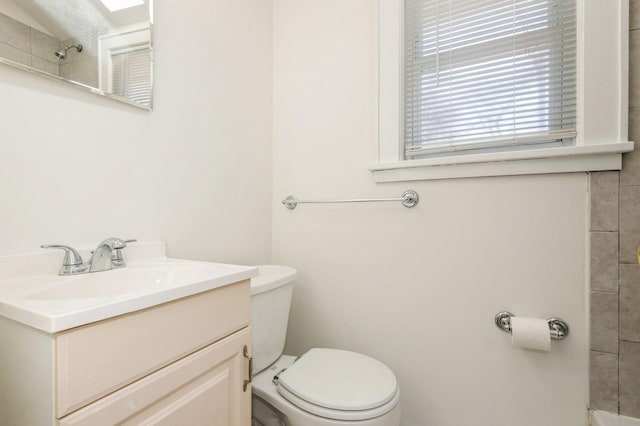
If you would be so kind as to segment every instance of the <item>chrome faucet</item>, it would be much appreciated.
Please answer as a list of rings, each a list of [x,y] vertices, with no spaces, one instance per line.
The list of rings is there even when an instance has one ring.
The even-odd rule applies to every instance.
[[[113,251],[122,249],[126,247],[126,243],[122,240],[118,238],[109,238],[99,243],[92,256],[89,262],[90,264],[89,272],[98,272],[113,269],[111,258]]]
[[[123,240],[119,238],[108,238],[100,243],[94,251],[91,258],[88,262],[83,262],[82,258],[78,251],[71,247],[62,245],[42,245],[41,248],[46,248],[61,249],[65,251],[65,256],[61,267],[59,271],[59,275],[74,275],[92,272],[99,272],[127,266],[123,260],[121,250],[127,247],[127,243],[136,241],[135,239],[129,240]]]

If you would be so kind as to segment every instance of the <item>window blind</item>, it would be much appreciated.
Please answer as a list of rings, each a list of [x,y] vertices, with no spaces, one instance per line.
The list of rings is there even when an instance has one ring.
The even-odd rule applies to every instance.
[[[404,124],[405,158],[410,159],[446,152],[475,149],[484,149],[544,143],[561,143],[576,137],[576,19],[575,0],[405,0],[404,99]]]
[[[117,95],[138,103],[146,105],[151,105],[151,76],[150,53],[148,46],[133,48],[113,52],[111,56],[112,62],[112,92]]]

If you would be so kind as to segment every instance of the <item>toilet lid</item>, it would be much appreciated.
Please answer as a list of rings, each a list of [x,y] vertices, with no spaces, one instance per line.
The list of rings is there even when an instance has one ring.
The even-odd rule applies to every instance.
[[[279,393],[291,402],[306,410],[325,417],[336,418],[327,414],[327,409],[343,411],[348,418],[361,417],[356,411],[373,411],[379,413],[379,408],[393,400],[398,393],[398,385],[394,374],[388,367],[373,358],[354,352],[330,349],[315,348],[307,352],[301,358],[279,375],[278,382]],[[390,407],[383,407],[382,412],[390,410],[396,404],[390,404]],[[362,412],[364,418],[369,417]],[[301,399],[304,406],[299,403]]]

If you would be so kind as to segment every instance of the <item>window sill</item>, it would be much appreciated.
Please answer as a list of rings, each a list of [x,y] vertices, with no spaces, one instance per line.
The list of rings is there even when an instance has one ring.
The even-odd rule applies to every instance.
[[[597,171],[621,169],[621,154],[633,150],[634,142],[621,142],[617,143],[585,146],[573,146],[521,151],[460,155],[461,156],[424,159],[372,164],[368,168],[373,172],[374,180],[379,183],[387,182],[499,176]]]

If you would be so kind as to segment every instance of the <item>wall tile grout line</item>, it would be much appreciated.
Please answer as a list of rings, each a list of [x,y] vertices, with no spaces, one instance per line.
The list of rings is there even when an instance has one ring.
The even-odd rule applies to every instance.
[[[591,293],[601,294],[618,295],[619,293],[620,292],[610,291],[594,290],[590,290]]]

